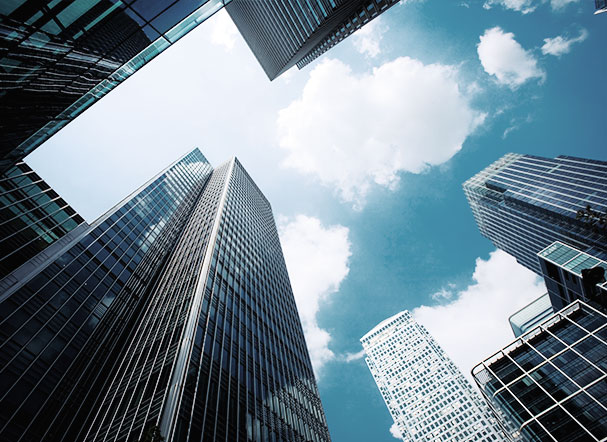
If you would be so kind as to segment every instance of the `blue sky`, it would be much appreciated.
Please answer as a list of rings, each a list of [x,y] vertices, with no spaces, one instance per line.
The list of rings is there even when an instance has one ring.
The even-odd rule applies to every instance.
[[[511,339],[506,317],[543,292],[541,282],[478,234],[460,184],[508,151],[555,157],[562,154],[606,160],[605,119],[607,112],[607,16],[593,16],[593,2],[585,0],[512,0],[468,1],[412,0],[399,4],[302,71],[293,70],[270,83],[223,11],[182,39],[48,141],[25,160],[90,222],[179,156],[197,145],[215,166],[236,154],[272,203],[319,384],[333,441],[391,441],[392,421],[360,354],[359,338],[380,321],[404,309],[412,310],[464,372]]]

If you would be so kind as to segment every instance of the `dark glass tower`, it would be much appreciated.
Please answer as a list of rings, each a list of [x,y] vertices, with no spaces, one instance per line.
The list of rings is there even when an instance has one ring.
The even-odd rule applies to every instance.
[[[563,156],[552,159],[528,155],[508,154],[464,183],[463,188],[480,231],[498,247],[515,257],[518,262],[541,276],[542,272],[536,254],[557,240],[602,259],[607,259],[607,162]]]
[[[0,173],[13,165],[149,61],[223,6],[227,2],[220,0],[169,0],[165,1],[147,0],[56,0],[45,2],[30,0],[10,0],[0,2],[0,161]]]
[[[607,315],[578,300],[574,302],[472,369],[473,377],[511,440],[517,441],[552,442],[556,441],[577,442],[603,441],[607,440]]]
[[[24,162],[20,162],[0,176],[0,281],[20,266],[78,227],[78,232],[87,226],[82,217],[75,212],[61,197]],[[18,281],[18,277],[14,275],[11,279],[14,284]],[[0,292],[6,290],[6,286],[0,285]],[[42,255],[38,260],[43,260]]]
[[[556,311],[576,300],[581,300],[607,313],[607,283],[605,277],[607,270],[607,260],[602,260],[560,242],[555,242],[538,254],[540,264],[552,306]]]
[[[295,65],[300,69],[315,59],[381,13],[398,2],[398,0],[301,0],[278,2],[271,0],[234,0],[225,8],[271,81]]]
[[[106,440],[125,441],[138,440],[150,427],[171,441],[217,440],[328,441],[329,436],[269,203],[235,158],[214,171],[198,150],[194,150],[96,222],[84,234],[12,292],[0,298],[1,367],[0,440]]]

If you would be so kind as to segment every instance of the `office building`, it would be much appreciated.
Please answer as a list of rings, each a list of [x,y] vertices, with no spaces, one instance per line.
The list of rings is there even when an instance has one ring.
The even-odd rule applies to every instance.
[[[563,156],[552,159],[529,155],[507,154],[464,183],[463,187],[480,232],[496,246],[515,257],[518,262],[541,276],[542,272],[536,254],[557,240],[601,259],[607,259],[607,162]]]
[[[581,301],[577,300],[472,369],[473,377],[512,441],[541,441],[586,442],[607,440],[607,315]]]
[[[165,170],[92,224],[85,232],[0,299],[0,392],[0,439],[13,441],[42,440],[132,441],[141,439],[145,433],[155,432],[170,441],[223,440],[326,441],[330,439],[284,262],[270,205],[236,158],[213,170],[197,148]]]
[[[607,270],[607,260],[602,260],[560,242],[555,242],[537,254],[550,299],[556,312],[575,300],[581,300],[600,310],[607,312],[607,284],[605,280],[605,274]]]
[[[81,216],[72,208],[43,180],[24,162],[20,162],[0,176],[0,280],[62,238],[75,229],[79,231],[86,228],[86,224]],[[13,282],[17,282],[19,278],[17,273],[10,278]],[[0,286],[0,293],[9,288]],[[39,261],[44,260],[44,256],[40,256]]]
[[[518,337],[536,326],[554,313],[554,311],[550,299],[549,293],[545,293],[515,313],[510,316],[509,321],[515,337]]]
[[[598,14],[602,13],[607,12],[607,0],[595,0],[595,15]]]
[[[0,2],[0,134],[0,173],[13,165],[161,52],[222,7],[226,1],[218,0],[202,0],[198,1],[172,0],[161,2],[150,0],[127,1],[99,0],[56,0],[48,2],[29,0],[13,0]]]
[[[416,323],[408,311],[404,311],[383,321],[360,339],[367,356],[365,359],[403,440],[419,442],[444,442],[471,441],[477,442],[504,441],[503,436],[487,406],[458,369],[423,326]]]
[[[300,69],[315,59],[361,27],[398,2],[397,0],[322,0],[286,2],[275,2],[271,0],[233,0],[226,7],[227,11],[270,80],[274,79],[295,65]]]

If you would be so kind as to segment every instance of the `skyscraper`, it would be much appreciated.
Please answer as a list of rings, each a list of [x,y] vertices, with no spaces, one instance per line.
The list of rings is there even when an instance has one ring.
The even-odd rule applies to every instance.
[[[229,0],[169,0],[162,2],[147,0],[120,2],[109,0],[59,0],[48,2],[29,0],[0,1],[0,88],[0,173],[13,165],[153,58],[219,9]]]
[[[480,231],[498,247],[515,257],[518,262],[538,274],[543,275],[536,254],[557,240],[602,259],[607,258],[607,162],[563,156],[552,159],[528,155],[507,154],[464,183],[463,188]]]
[[[20,162],[0,176],[0,251],[0,280],[26,262],[75,229],[82,230],[87,226],[82,217],[70,206],[43,180],[24,162]],[[18,278],[14,274],[11,282],[16,283]],[[0,292],[7,290],[8,286],[0,287]]]
[[[578,300],[574,302],[475,367],[472,371],[474,379],[512,440],[574,442],[603,441],[607,439],[607,315]]]
[[[213,170],[199,151],[195,149],[92,224],[88,230],[11,292],[0,298],[0,345],[2,392],[0,414],[0,438],[11,440],[137,440],[149,429],[158,430],[168,440],[225,440],[326,441],[330,440],[269,203],[236,158]]]
[[[503,441],[503,436],[487,406],[478,394],[423,326],[416,323],[408,311],[404,311],[383,321],[360,339],[367,356],[366,361],[401,436],[408,441],[425,442],[448,441],[452,442],[463,441],[478,442]]]
[[[271,81],[295,65],[300,69],[315,59],[358,29],[398,2],[398,0],[321,0],[286,2],[275,2],[271,0],[233,0],[225,8]]]
[[[581,300],[607,313],[607,284],[604,279],[607,271],[607,260],[602,260],[560,242],[555,242],[538,254],[540,264],[552,306],[556,312],[575,300]]]
[[[510,316],[509,321],[515,337],[519,337],[527,331],[533,328],[550,316],[554,313],[554,310],[550,298],[549,293],[545,293]]]

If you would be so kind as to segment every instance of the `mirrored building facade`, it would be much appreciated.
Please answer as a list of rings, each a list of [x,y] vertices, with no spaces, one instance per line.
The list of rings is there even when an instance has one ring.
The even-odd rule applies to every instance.
[[[214,170],[198,150],[193,150],[100,218],[77,238],[0,298],[0,383],[0,439],[18,441],[41,440],[139,440],[148,430],[158,431],[166,440],[283,441],[326,441],[330,439],[269,204],[236,158]]]
[[[271,81],[295,65],[300,69],[318,57],[393,5],[397,4],[399,0],[323,0],[278,2],[271,0],[232,0],[225,8]]]
[[[607,440],[607,315],[579,300],[574,302],[475,367],[472,371],[473,377],[511,440],[546,442],[550,441],[583,442]]]
[[[447,441],[452,442],[487,442],[504,440],[502,433],[487,405],[424,327],[417,323],[408,311],[404,311],[383,321],[360,339],[367,356],[366,362],[403,440],[419,442]]]
[[[82,217],[24,162],[20,162],[0,176],[0,280],[65,236],[75,229],[82,230],[87,226]],[[19,276],[15,275],[11,278],[13,283],[17,282]],[[0,286],[0,291],[7,290],[6,286]]]
[[[9,0],[0,3],[0,172],[5,171],[127,78],[137,70],[219,9],[229,0],[170,0],[164,1],[144,0],[55,0],[42,2],[33,0]]]
[[[553,159],[521,154],[507,154],[464,183],[463,188],[479,229],[483,235],[492,241],[494,245],[515,257],[518,262],[538,274],[543,275],[536,254],[557,240],[602,259],[607,259],[607,162],[563,156]]]

